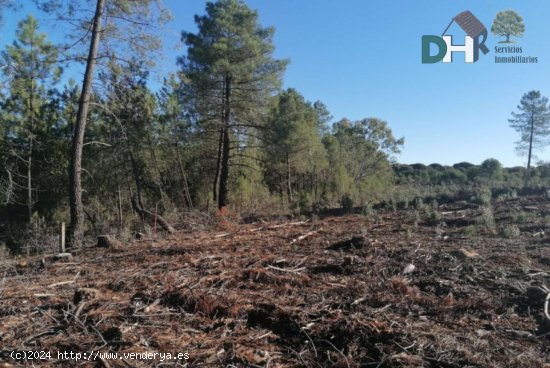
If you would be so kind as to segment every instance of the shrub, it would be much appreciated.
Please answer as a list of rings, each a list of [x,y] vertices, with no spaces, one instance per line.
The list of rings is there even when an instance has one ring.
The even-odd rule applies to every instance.
[[[524,212],[516,212],[518,213],[514,213],[513,216],[514,222],[518,223],[519,224],[524,224],[534,219],[534,216],[528,213]]]
[[[483,187],[477,191],[475,200],[477,204],[483,205],[487,205],[491,203],[492,193],[490,189],[486,187]]]
[[[341,199],[340,203],[342,208],[346,213],[350,213],[353,211],[354,203],[352,199],[349,195],[350,194],[344,194]]]
[[[310,215],[312,211],[312,202],[311,195],[305,192],[300,192],[298,198],[296,205],[297,212],[302,215]]]
[[[424,204],[422,198],[418,197],[414,199],[414,206],[416,210],[421,211],[424,209]]]
[[[412,213],[413,223],[414,228],[417,228],[419,223],[421,220],[420,213],[416,210],[415,209]]]
[[[362,207],[361,209],[361,213],[363,216],[370,217],[376,213],[375,211],[369,203],[365,203]]]
[[[516,224],[512,224],[503,227],[499,229],[499,232],[501,236],[508,238],[515,238],[519,237],[521,233],[519,228]]]
[[[476,226],[472,225],[468,225],[470,226],[465,227],[464,232],[465,236],[469,237],[473,237],[477,235],[477,230]]]
[[[493,213],[491,206],[485,206],[481,208],[482,212],[481,215],[479,219],[479,223],[487,228],[491,229],[494,228],[495,224]]]
[[[439,221],[441,218],[441,213],[436,210],[431,210],[429,214],[429,219],[432,221]]]

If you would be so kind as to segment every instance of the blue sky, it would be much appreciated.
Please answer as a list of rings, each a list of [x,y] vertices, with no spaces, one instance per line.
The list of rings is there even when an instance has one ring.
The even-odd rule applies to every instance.
[[[399,0],[385,1],[347,0],[343,1],[323,0],[245,0],[250,7],[259,11],[261,25],[275,26],[276,57],[291,59],[284,80],[284,86],[297,88],[310,101],[321,100],[326,104],[336,121],[344,117],[355,119],[378,117],[388,121],[396,136],[405,136],[406,142],[398,161],[405,163],[417,162],[451,164],[462,161],[477,163],[493,156],[507,166],[523,165],[527,159],[515,155],[514,144],[519,135],[508,126],[507,120],[515,109],[522,95],[532,89],[540,90],[545,96],[550,96],[550,42],[547,16],[550,12],[550,0],[452,1],[430,0]],[[490,33],[487,44],[491,51],[474,64],[464,64],[462,55],[456,55],[454,64],[421,64],[421,35],[440,35],[454,16],[465,10],[473,12],[489,30],[496,12],[512,8],[524,17],[526,28],[525,36],[515,45],[523,47],[523,56],[538,56],[539,64],[494,64],[494,49],[499,39]],[[165,0],[175,17],[165,34],[165,53],[156,76],[175,70],[175,58],[186,51],[178,41],[181,30],[196,31],[193,15],[204,14],[205,0]],[[25,15],[21,12],[8,18],[3,28],[1,43],[11,39],[15,20]],[[547,151],[538,154],[540,159],[550,160]]]

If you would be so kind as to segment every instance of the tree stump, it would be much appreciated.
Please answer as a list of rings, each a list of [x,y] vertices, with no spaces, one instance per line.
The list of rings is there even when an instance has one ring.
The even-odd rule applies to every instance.
[[[112,237],[108,235],[101,235],[97,237],[97,243],[96,247],[103,248],[117,248],[115,247],[122,245],[117,240]]]

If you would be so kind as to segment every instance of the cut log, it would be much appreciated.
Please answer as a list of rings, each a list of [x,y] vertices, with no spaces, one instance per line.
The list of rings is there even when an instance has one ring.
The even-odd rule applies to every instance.
[[[174,229],[164,218],[157,214],[152,213],[142,208],[137,199],[134,196],[132,199],[132,205],[134,209],[143,219],[148,221],[154,224],[158,224],[161,228],[170,234],[176,233]]]
[[[112,237],[108,235],[99,235],[97,238],[97,244],[96,246],[100,248],[115,248],[121,245],[117,240]]]
[[[69,261],[73,259],[73,255],[70,253],[59,253],[55,255],[54,254],[53,259],[56,261]]]

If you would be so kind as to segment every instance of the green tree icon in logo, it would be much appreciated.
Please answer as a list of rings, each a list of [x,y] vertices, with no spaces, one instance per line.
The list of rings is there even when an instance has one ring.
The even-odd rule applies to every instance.
[[[512,10],[506,10],[498,13],[497,14],[491,28],[491,32],[496,35],[506,37],[506,41],[500,41],[500,43],[514,43],[510,39],[511,36],[518,37],[522,37],[525,30],[525,26],[522,18],[519,14]]]

